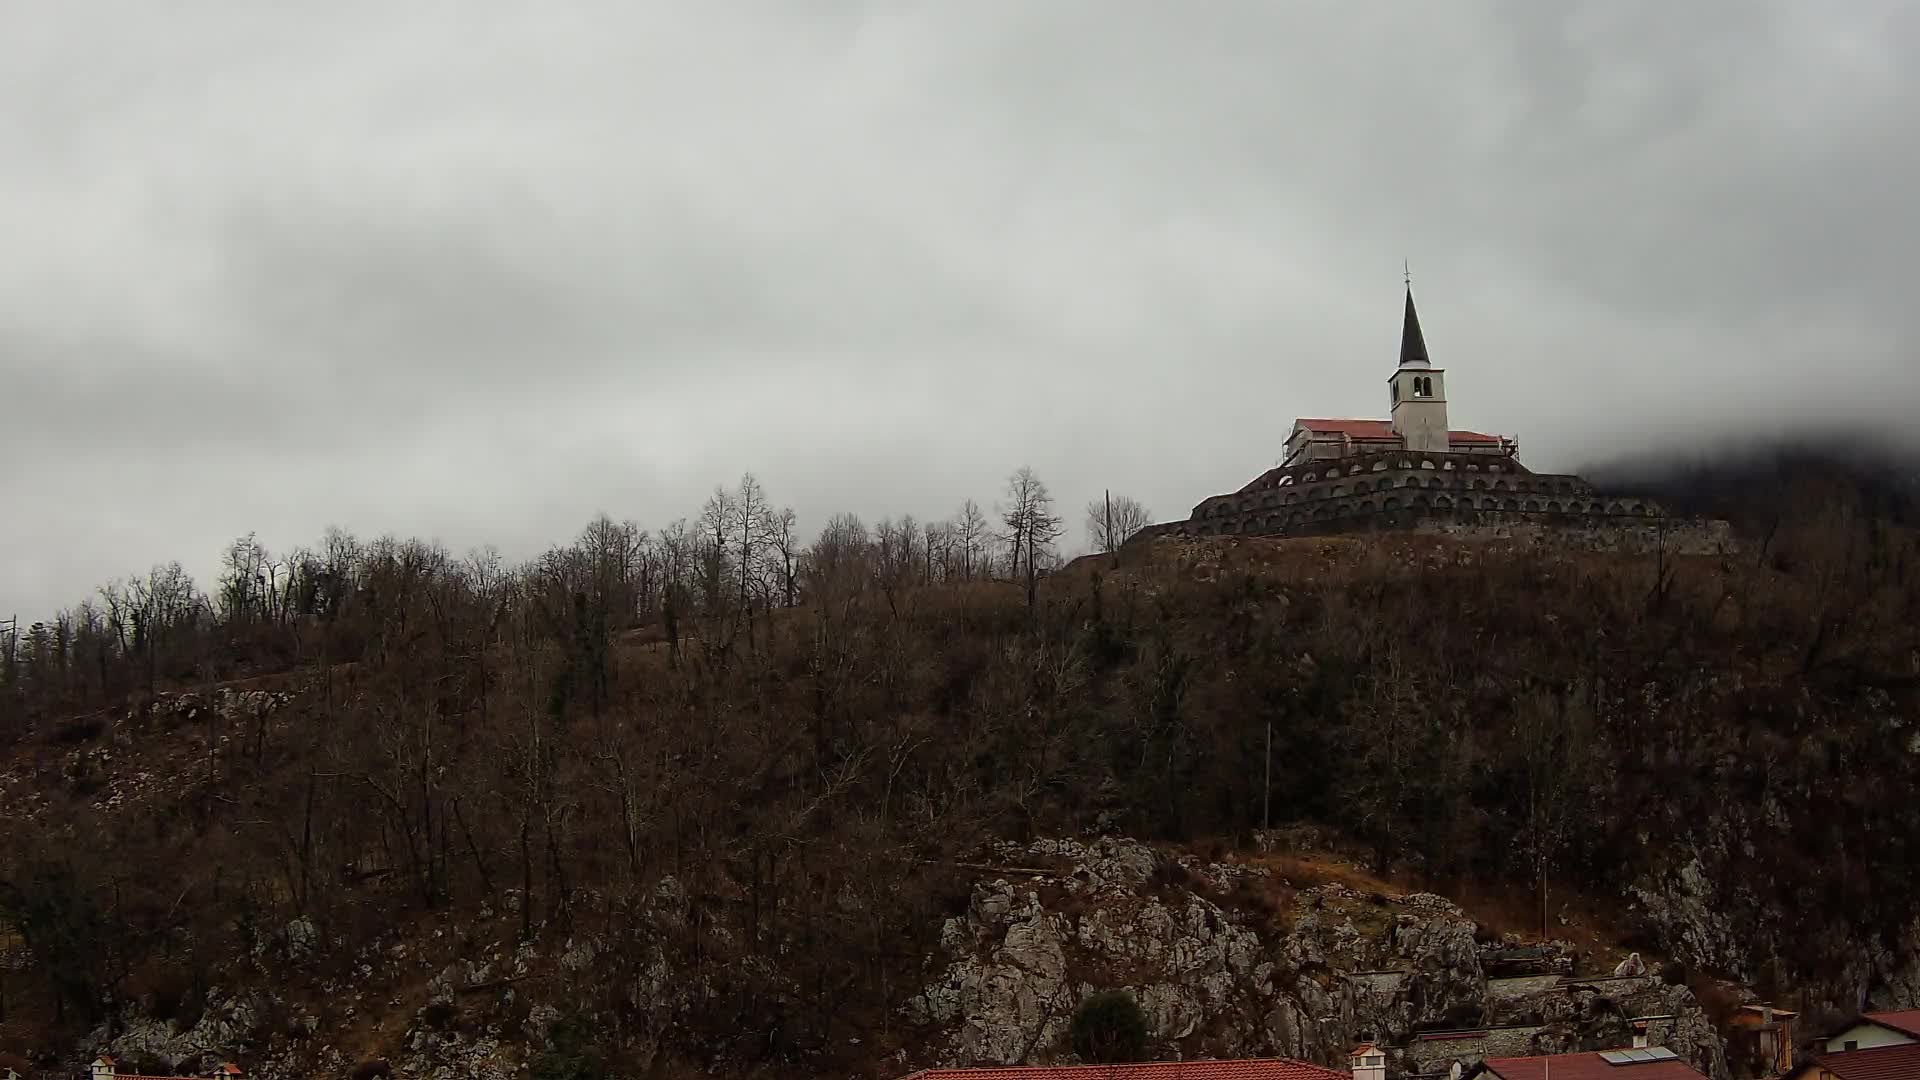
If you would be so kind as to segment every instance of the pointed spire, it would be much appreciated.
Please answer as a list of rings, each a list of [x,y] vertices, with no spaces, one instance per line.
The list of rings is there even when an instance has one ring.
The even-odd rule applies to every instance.
[[[1408,282],[1406,294],[1404,324],[1399,363],[1401,367],[1431,367],[1430,361]]]

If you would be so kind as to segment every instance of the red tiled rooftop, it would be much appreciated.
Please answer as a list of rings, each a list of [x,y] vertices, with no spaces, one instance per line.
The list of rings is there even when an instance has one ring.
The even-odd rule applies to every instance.
[[[1315,433],[1330,434],[1343,434],[1353,438],[1395,438],[1390,420],[1314,418],[1301,418],[1296,421],[1297,425]]]
[[[1344,435],[1355,440],[1396,440],[1391,420],[1363,419],[1301,418],[1296,421],[1297,425],[1317,434]],[[1456,443],[1499,443],[1500,437],[1467,430],[1450,430],[1449,441]]]
[[[970,1068],[925,1070],[911,1075],[904,1080],[1350,1080],[1350,1074],[1291,1059],[1251,1059],[1247,1060],[1208,1060],[1107,1065]]]
[[[1864,1014],[1863,1019],[1920,1038],[1920,1009],[1903,1010],[1871,1013]]]
[[[1913,1080],[1920,1075],[1920,1042],[1816,1055],[1815,1062],[1841,1080]],[[1888,1015],[1907,1016],[1910,1022],[1914,1011]]]
[[[1680,1059],[1614,1064],[1605,1061],[1599,1052],[1547,1056],[1491,1058],[1484,1060],[1485,1069],[1504,1080],[1705,1080],[1704,1076]]]

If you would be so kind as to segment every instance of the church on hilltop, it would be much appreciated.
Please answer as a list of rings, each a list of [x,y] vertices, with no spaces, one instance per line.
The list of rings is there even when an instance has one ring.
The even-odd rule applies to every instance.
[[[1603,496],[1578,475],[1533,473],[1520,462],[1515,437],[1452,428],[1449,422],[1446,371],[1431,362],[1409,284],[1398,361],[1388,380],[1389,419],[1296,418],[1285,442],[1281,463],[1236,491],[1204,499],[1186,520],[1151,526],[1137,536],[1316,535],[1384,528],[1418,528],[1435,531],[1480,531],[1522,525],[1569,526],[1658,522],[1665,514],[1648,500]]]

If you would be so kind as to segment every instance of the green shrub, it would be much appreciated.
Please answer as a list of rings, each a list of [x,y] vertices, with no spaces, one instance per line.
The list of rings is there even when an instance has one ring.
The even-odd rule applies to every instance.
[[[1142,1061],[1146,1053],[1148,1034],[1147,1018],[1131,995],[1125,991],[1111,990],[1093,993],[1082,1002],[1071,1022],[1071,1038],[1074,1051],[1083,1061],[1104,1064]]]
[[[603,1080],[607,1071],[606,1064],[595,1044],[588,1020],[576,1013],[555,1023],[549,1034],[550,1048],[529,1060],[530,1080]]]

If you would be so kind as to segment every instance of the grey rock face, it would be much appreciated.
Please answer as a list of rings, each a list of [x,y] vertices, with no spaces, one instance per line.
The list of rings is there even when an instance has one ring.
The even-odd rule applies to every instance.
[[[1014,1064],[1065,1059],[1071,1018],[1080,1001],[1095,989],[1124,988],[1141,1004],[1160,1054],[1280,1054],[1339,1064],[1357,1024],[1385,1039],[1422,1020],[1480,1008],[1487,990],[1470,923],[1452,903],[1428,893],[1399,904],[1398,923],[1382,942],[1385,897],[1367,898],[1334,884],[1303,894],[1291,934],[1265,931],[1207,896],[1266,874],[1257,868],[1183,863],[1185,886],[1169,886],[1156,872],[1162,857],[1138,842],[1109,837],[1086,843],[1052,839],[1024,847],[1002,844],[995,853],[1012,865],[1051,859],[1067,863],[1054,877],[985,880],[975,886],[967,911],[942,926],[940,954],[929,958],[931,978],[904,1010],[911,1018],[947,1032],[937,1039],[940,1064]],[[1389,957],[1412,972],[1383,994],[1355,993],[1334,972]],[[1359,928],[1348,910],[1357,907],[1373,912],[1373,938]]]
[[[179,1070],[204,1072],[249,1050],[261,1032],[270,1001],[256,994],[229,994],[217,988],[209,991],[206,1007],[195,1026],[180,1031],[173,1023],[131,1013],[123,1017],[121,1031],[110,1039],[105,1025],[89,1035],[89,1043],[121,1057],[157,1057]]]
[[[1418,915],[1403,915],[1397,927],[1396,944],[1410,963],[1410,972],[1404,993],[1413,1023],[1430,1027],[1471,1027],[1484,1021],[1488,985],[1479,958],[1474,925],[1458,915],[1424,918]]]

